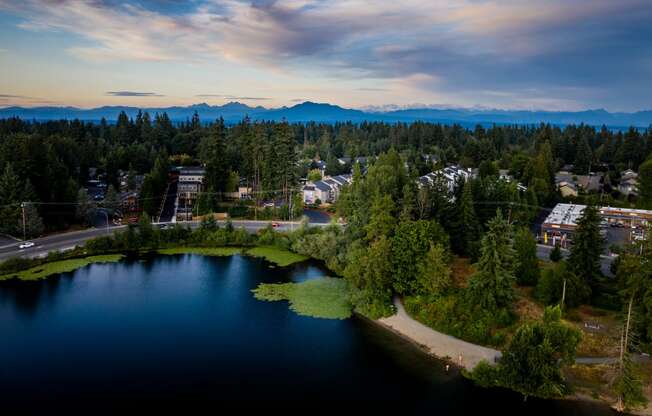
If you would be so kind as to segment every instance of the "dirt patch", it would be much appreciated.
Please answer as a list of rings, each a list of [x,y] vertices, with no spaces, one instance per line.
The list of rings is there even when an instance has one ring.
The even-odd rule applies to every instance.
[[[476,271],[475,267],[471,264],[471,260],[467,258],[455,256],[452,261],[451,268],[453,280],[455,285],[459,287],[467,287],[469,279]]]

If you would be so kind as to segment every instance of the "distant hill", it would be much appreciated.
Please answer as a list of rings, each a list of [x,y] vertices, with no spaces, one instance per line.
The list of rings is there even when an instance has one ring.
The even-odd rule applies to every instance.
[[[203,121],[211,121],[222,116],[228,123],[236,122],[247,116],[253,120],[264,120],[277,121],[285,119],[290,122],[340,122],[349,121],[358,123],[368,121],[403,122],[428,121],[449,124],[457,123],[467,126],[479,124],[528,124],[549,123],[557,125],[578,124],[582,123],[595,126],[605,125],[612,128],[626,128],[630,126],[646,128],[652,125],[652,111],[641,111],[633,113],[616,112],[612,113],[602,109],[572,112],[530,111],[507,110],[443,109],[422,108],[372,112],[345,108],[330,104],[306,102],[289,107],[269,109],[259,106],[253,107],[237,102],[231,102],[221,106],[212,106],[204,103],[187,106],[180,106],[157,108],[142,108],[152,114],[165,112],[175,122],[189,120],[196,111]],[[115,121],[122,110],[130,117],[135,117],[140,108],[124,106],[107,106],[90,109],[83,109],[72,107],[50,107],[14,107],[0,108],[0,118],[15,117],[40,120],[77,119],[88,121],[98,121],[104,118],[111,122]]]

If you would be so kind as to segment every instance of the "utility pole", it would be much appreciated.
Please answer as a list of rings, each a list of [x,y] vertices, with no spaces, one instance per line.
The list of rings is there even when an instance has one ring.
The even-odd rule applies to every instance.
[[[25,206],[26,202],[22,202],[21,204],[22,212],[23,233],[23,241],[26,241],[26,219]]]
[[[292,205],[293,201],[293,197],[292,190],[290,190],[289,210],[289,216],[291,228],[291,232],[293,232],[293,207]]]

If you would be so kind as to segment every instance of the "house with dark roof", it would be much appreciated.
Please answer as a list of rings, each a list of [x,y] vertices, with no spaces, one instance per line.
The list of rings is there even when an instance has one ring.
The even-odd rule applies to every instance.
[[[303,186],[303,197],[304,203],[311,204],[315,203],[318,200],[323,203],[333,203],[337,201],[343,187],[352,182],[352,175],[340,175],[332,177],[328,176],[319,181],[310,182]]]

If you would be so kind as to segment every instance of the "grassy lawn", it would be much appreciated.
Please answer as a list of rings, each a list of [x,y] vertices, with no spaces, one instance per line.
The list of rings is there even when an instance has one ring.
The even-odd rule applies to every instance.
[[[350,317],[352,312],[352,306],[349,300],[349,292],[347,283],[343,279],[326,277],[307,281],[300,283],[266,284],[261,284],[253,291],[255,299],[269,301],[288,300],[290,309],[300,315],[328,319],[345,319]]]
[[[166,255],[189,254],[194,254],[208,256],[229,256],[242,253],[242,248],[238,247],[178,247],[174,248],[162,249],[156,251],[160,254]]]
[[[13,278],[17,278],[23,280],[35,280],[42,279],[55,274],[70,272],[94,263],[101,263],[116,262],[122,259],[124,256],[120,254],[113,254],[109,255],[101,255],[82,258],[64,260],[48,263],[15,273],[0,276],[0,280],[4,280]]]
[[[285,250],[274,247],[255,247],[246,251],[246,254],[256,257],[263,257],[268,261],[274,263],[279,266],[284,267],[289,265],[307,260],[308,257]]]

